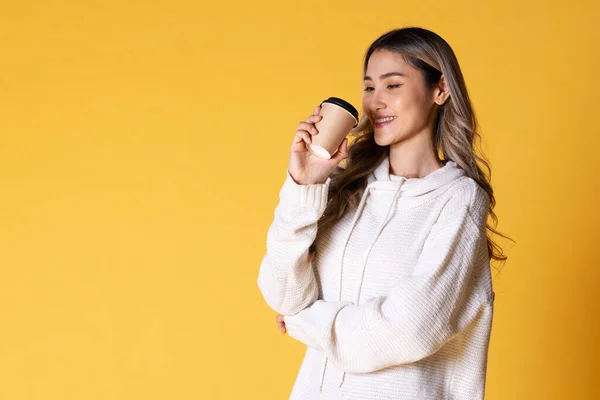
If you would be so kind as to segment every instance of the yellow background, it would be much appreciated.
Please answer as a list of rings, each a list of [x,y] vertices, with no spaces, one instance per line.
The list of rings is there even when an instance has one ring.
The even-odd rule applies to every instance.
[[[361,59],[370,42],[389,29],[416,24],[436,31],[450,43],[458,56],[482,129],[484,149],[493,166],[492,180],[498,203],[499,229],[518,242],[500,241],[510,258],[500,275],[495,275],[496,311],[490,349],[487,400],[523,399],[590,399],[599,397],[600,260],[598,253],[600,171],[596,156],[600,143],[598,64],[600,3],[596,1],[451,1],[301,1],[213,2],[191,1],[3,1],[0,13],[0,399],[287,399],[304,352],[304,346],[278,331],[274,313],[262,300],[256,281],[297,121],[304,119],[323,98],[333,95],[361,104]]]

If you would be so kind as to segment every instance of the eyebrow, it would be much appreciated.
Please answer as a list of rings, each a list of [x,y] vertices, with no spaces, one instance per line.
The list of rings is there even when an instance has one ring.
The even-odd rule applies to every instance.
[[[398,76],[405,77],[406,75],[406,74],[399,72],[390,72],[388,73],[383,74],[378,78],[383,79],[388,78],[392,76]],[[372,81],[372,78],[368,76],[366,76],[365,75],[364,80],[368,80]]]

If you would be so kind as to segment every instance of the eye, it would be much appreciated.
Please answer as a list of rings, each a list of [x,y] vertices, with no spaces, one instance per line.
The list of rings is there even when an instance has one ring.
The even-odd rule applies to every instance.
[[[367,87],[363,90],[366,92],[370,92],[374,90],[374,88],[372,87]]]
[[[398,88],[402,85],[400,84],[391,84],[387,86],[388,88],[389,89],[393,89]]]

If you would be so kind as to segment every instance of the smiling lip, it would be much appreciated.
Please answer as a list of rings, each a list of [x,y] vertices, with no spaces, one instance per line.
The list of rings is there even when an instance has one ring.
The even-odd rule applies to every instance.
[[[392,116],[388,116],[390,117],[379,117],[374,119],[374,126],[377,128],[384,126],[390,123],[398,117]]]

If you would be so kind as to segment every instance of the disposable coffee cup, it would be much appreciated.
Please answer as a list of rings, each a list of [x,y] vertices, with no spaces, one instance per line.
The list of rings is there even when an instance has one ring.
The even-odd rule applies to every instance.
[[[330,159],[336,152],[344,139],[354,126],[358,126],[358,110],[345,100],[335,97],[330,97],[321,103],[320,114],[323,118],[315,124],[319,134],[311,136],[312,142],[308,145],[309,151],[318,157],[325,159]]]

